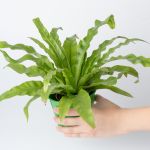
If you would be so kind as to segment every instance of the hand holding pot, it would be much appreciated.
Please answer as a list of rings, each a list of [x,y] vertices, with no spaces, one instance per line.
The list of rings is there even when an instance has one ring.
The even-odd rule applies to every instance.
[[[71,125],[71,126],[74,125],[76,126],[70,127],[65,127],[59,126],[58,125],[57,130],[61,132],[66,136],[73,137],[81,137],[102,136],[108,136],[117,134],[121,134],[122,132],[121,133],[119,129],[119,125],[120,109],[121,111],[120,107],[101,96],[97,94],[96,99],[96,103],[93,104],[93,107],[92,107],[96,123],[96,127],[97,128],[93,129],[80,117],[70,118],[66,118],[62,121],[64,122],[60,122],[59,117],[55,117],[54,120],[55,120],[57,124],[62,124],[66,126]],[[68,114],[68,116],[78,116],[77,112],[75,110],[71,109]],[[53,110],[57,113],[58,113],[58,109]]]

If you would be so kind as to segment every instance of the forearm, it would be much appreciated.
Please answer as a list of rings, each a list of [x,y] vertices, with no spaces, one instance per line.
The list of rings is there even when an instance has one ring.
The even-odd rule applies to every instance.
[[[121,130],[123,130],[125,132],[142,131],[150,131],[150,107],[148,108],[143,108],[127,109],[122,109],[120,115],[120,126]]]

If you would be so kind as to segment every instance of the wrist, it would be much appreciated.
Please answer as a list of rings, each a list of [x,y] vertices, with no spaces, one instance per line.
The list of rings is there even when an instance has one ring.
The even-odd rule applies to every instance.
[[[123,132],[127,133],[131,132],[138,131],[150,130],[150,120],[148,116],[150,116],[150,108],[137,108],[133,109],[121,109],[120,114],[120,128],[122,131]]]

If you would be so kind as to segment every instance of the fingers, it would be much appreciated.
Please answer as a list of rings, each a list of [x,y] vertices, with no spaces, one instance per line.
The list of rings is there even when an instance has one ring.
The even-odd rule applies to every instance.
[[[80,134],[64,134],[65,137],[80,137]]]
[[[81,125],[82,121],[80,117],[72,118],[64,118],[63,121],[60,121],[59,117],[54,117],[55,122],[58,124],[62,124],[68,126],[69,125],[73,126],[71,125]]]
[[[64,134],[65,136],[70,137],[94,137],[94,135],[92,132],[84,131],[84,133],[82,127],[78,126],[72,127],[62,127],[58,126],[56,129],[60,132]]]
[[[64,136],[69,137],[82,137],[86,138],[93,137],[89,134],[85,133],[81,133],[79,134],[64,134]]]
[[[69,127],[65,127],[57,126],[56,129],[60,132],[64,133],[65,134],[80,134],[82,132],[80,127],[79,126]]]
[[[68,116],[79,116],[79,115],[74,109],[70,109],[67,115]],[[58,114],[59,112],[58,108],[56,108],[55,107],[54,112]]]
[[[91,137],[95,136],[94,132],[91,130],[84,128],[86,127],[79,126],[67,127],[57,126],[56,129],[60,132],[67,136],[71,136],[82,137]]]

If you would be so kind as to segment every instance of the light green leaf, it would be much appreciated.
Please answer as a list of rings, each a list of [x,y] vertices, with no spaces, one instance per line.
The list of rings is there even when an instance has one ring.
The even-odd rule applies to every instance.
[[[85,90],[81,89],[78,94],[79,95],[74,96],[72,99],[73,103],[73,107],[79,114],[83,119],[84,120],[93,128],[95,128],[95,123],[93,113],[91,107],[91,99],[89,95]]]
[[[131,94],[117,87],[113,86],[106,85],[100,84],[102,85],[95,86],[93,87],[88,89],[89,88],[86,86],[82,88],[87,88],[88,90],[88,91],[92,91],[94,89],[92,88],[97,89],[108,89],[116,93],[129,97],[133,97]]]
[[[95,20],[95,26],[89,29],[86,36],[82,39],[84,40],[81,40],[79,44],[81,49],[85,49],[85,50],[89,48],[90,44],[90,43],[94,37],[98,32],[98,29],[102,26],[107,24],[112,29],[114,29],[115,25],[114,16],[112,15],[110,16],[103,21],[97,20]]]
[[[49,86],[53,76],[56,74],[56,71],[52,71],[48,72],[44,77],[43,84],[43,89],[41,93],[42,97],[42,101],[45,102],[46,102],[48,98],[48,93],[47,95],[49,87]]]
[[[116,66],[108,67],[102,67],[101,70],[101,75],[112,75],[116,72],[119,72],[118,77],[119,80],[122,76],[123,75],[127,77],[128,74],[133,76],[137,78],[137,81],[136,79],[135,84],[138,80],[139,82],[139,76],[137,71],[133,67],[121,65],[114,65]]]
[[[54,59],[55,59],[55,63],[57,62],[56,66],[57,64],[61,69],[64,65],[63,61],[64,57],[64,56],[60,47],[52,36],[54,34],[49,34],[48,30],[46,29],[39,18],[35,18],[34,20],[33,18],[33,21],[37,28],[42,38],[49,46],[49,50],[48,52],[51,58]]]
[[[28,122],[29,116],[29,110],[28,112],[30,104],[38,98],[39,98],[39,96],[35,96],[31,98],[27,103],[24,108],[24,113],[26,117],[26,118]]]
[[[37,91],[43,87],[43,83],[40,81],[27,81],[23,83],[17,86],[16,86],[5,92],[0,95],[0,101],[2,101],[2,100],[10,98],[16,96],[20,96],[27,95],[32,96],[37,95]]]
[[[5,51],[1,50],[0,51],[3,55],[5,59],[9,62],[15,63],[17,61],[15,60],[8,55]]]
[[[19,74],[25,73],[26,67],[24,65],[16,63],[11,63],[9,64],[5,67],[9,67],[18,73],[21,73]]]
[[[71,98],[67,96],[63,96],[60,100],[59,105],[59,115],[61,122],[67,114],[68,113],[73,101],[72,100]]]
[[[27,52],[28,53],[32,53],[32,54],[36,53],[36,50],[31,46],[30,46],[23,44],[18,44],[12,45],[8,43],[5,41],[0,41],[0,48],[9,48],[13,50],[23,50]]]
[[[150,58],[147,58],[143,56],[137,56],[133,54],[129,54],[125,56],[120,55],[118,56],[113,57],[115,56],[109,58],[109,59],[105,61],[105,64],[109,62],[117,60],[122,60],[120,59],[125,60],[126,60],[134,64],[140,64],[144,66],[145,67],[150,67]]]
[[[125,39],[127,38],[122,36],[119,36],[115,37],[109,40],[106,40],[98,46],[98,48],[92,52],[91,56],[88,57],[83,67],[82,71],[82,75],[86,74],[86,73],[90,72],[99,59],[101,59],[101,53],[106,50],[107,46],[111,45],[116,39],[125,38]]]
[[[57,30],[63,29],[61,27],[59,28],[52,28],[51,32],[50,33],[50,39],[51,47],[53,47],[53,50],[54,52],[62,63],[63,68],[64,67],[68,67],[69,65],[68,60],[66,64],[66,61],[64,61],[66,58],[67,60],[67,58],[63,52],[64,52],[63,48],[61,44],[61,42],[59,38],[59,36],[57,32],[59,31]]]
[[[79,87],[84,85],[88,83],[88,81],[94,77],[94,75],[100,72],[100,69],[97,67],[94,68],[88,73],[82,76],[79,81],[78,86]]]
[[[105,20],[104,24],[105,23],[112,29],[116,28],[115,27],[115,22],[114,17],[115,16],[111,15]]]
[[[114,18],[112,14],[111,16],[110,16],[106,19],[104,21],[96,20],[95,22],[95,26],[89,29],[86,36],[82,39],[84,40],[80,40],[79,44],[78,55],[75,68],[75,77],[76,85],[77,85],[79,80],[82,69],[83,63],[85,62],[87,53],[86,52],[89,47],[91,42],[94,37],[98,32],[98,29],[102,26],[107,24],[108,25],[112,28],[114,28],[115,24],[114,22]]]
[[[66,89],[69,89],[72,93],[73,89],[70,85],[66,85],[58,83],[51,83],[48,87],[48,88],[47,92],[44,92],[43,89],[39,92],[41,96],[42,100],[42,101],[46,103],[50,94],[60,93],[64,95],[65,93],[66,95]]]
[[[32,41],[36,43],[38,46],[44,50],[44,52],[48,54],[55,64],[55,65],[59,67],[60,65],[57,57],[53,51],[45,46],[42,42],[35,38],[31,37],[29,37]],[[41,56],[39,57],[43,57],[43,56],[39,55]],[[49,59],[47,58],[46,58],[47,60]],[[44,58],[45,57],[46,57],[45,55]]]
[[[68,85],[72,86],[75,90],[76,92],[76,89],[74,77],[71,71],[72,70],[70,70],[66,68],[64,69],[63,69],[62,73],[65,79],[65,84]],[[67,90],[68,95],[69,93],[71,92]]]
[[[144,40],[136,38],[128,39],[128,37],[125,41],[120,43],[112,48],[109,49],[107,53],[106,51],[105,55],[104,53],[101,59],[99,61],[99,66],[102,62],[103,64],[103,60],[104,62],[111,54],[115,52],[115,50],[122,47],[123,46],[125,46],[131,43],[138,41],[145,42]]]
[[[66,67],[70,68],[70,66],[67,55],[65,52],[64,47],[63,47],[59,38],[58,31],[63,29],[60,27],[58,28],[52,28],[52,30],[50,32],[50,39],[52,44],[53,42],[53,46],[58,50],[54,53],[57,53],[57,57],[58,55],[60,59],[61,57],[61,61],[63,62],[63,67],[65,67],[66,69]]]
[[[67,63],[68,63],[68,67],[74,75],[75,73],[75,67],[78,55],[77,56],[78,45],[76,40],[77,36],[75,35],[72,36],[65,39],[67,40],[64,41],[63,48],[63,52],[66,58],[66,59],[63,60]]]
[[[51,71],[47,73],[44,78],[43,85],[44,83],[43,89],[45,93],[48,89],[48,86],[52,78],[56,73],[56,71]]]
[[[108,85],[108,86],[115,85],[117,83],[117,78],[116,77],[108,77],[107,79],[97,79],[97,80],[94,80],[94,82],[91,83],[92,83],[86,86],[86,88],[92,88],[93,87],[94,88],[95,86],[98,86],[103,84],[103,85]],[[85,86],[84,87],[85,87]]]
[[[121,72],[123,74],[129,74],[133,76],[138,78],[139,76],[137,71],[132,67],[121,65],[116,65],[114,66],[109,68],[110,70],[110,72],[115,72],[113,71]]]
[[[25,74],[30,77],[42,76],[43,77],[46,73],[39,67],[34,65],[29,67],[25,67],[24,65],[17,63],[11,63],[9,64],[5,67],[9,67],[18,73],[23,74]]]
[[[62,27],[57,27],[59,28],[52,28],[51,33],[50,31],[50,35],[55,41],[59,46],[60,48],[61,46],[61,42],[59,38],[59,36],[57,32],[59,31],[57,30],[63,30]]]
[[[46,71],[46,72],[50,70],[53,70],[54,68],[53,62],[52,64],[49,60],[48,60],[46,56],[42,56],[42,54],[39,58],[34,56],[30,54],[26,54],[18,59],[16,60],[10,57],[7,53],[8,52],[6,52],[2,50],[0,50],[0,53],[1,51],[4,57],[10,64],[9,64],[5,66],[9,66],[12,62],[12,64],[18,64],[23,62],[29,60],[35,62],[39,68],[43,68],[40,70]],[[20,67],[24,69],[25,69],[25,66],[19,65],[18,65],[19,69]]]
[[[48,49],[42,42],[37,39],[33,37],[29,37],[29,39],[30,39],[38,45],[41,49],[45,50],[46,53],[48,53]]]
[[[47,43],[49,43],[49,32],[48,31],[44,26],[40,20],[40,18],[34,18],[33,21],[37,28],[43,40]]]

